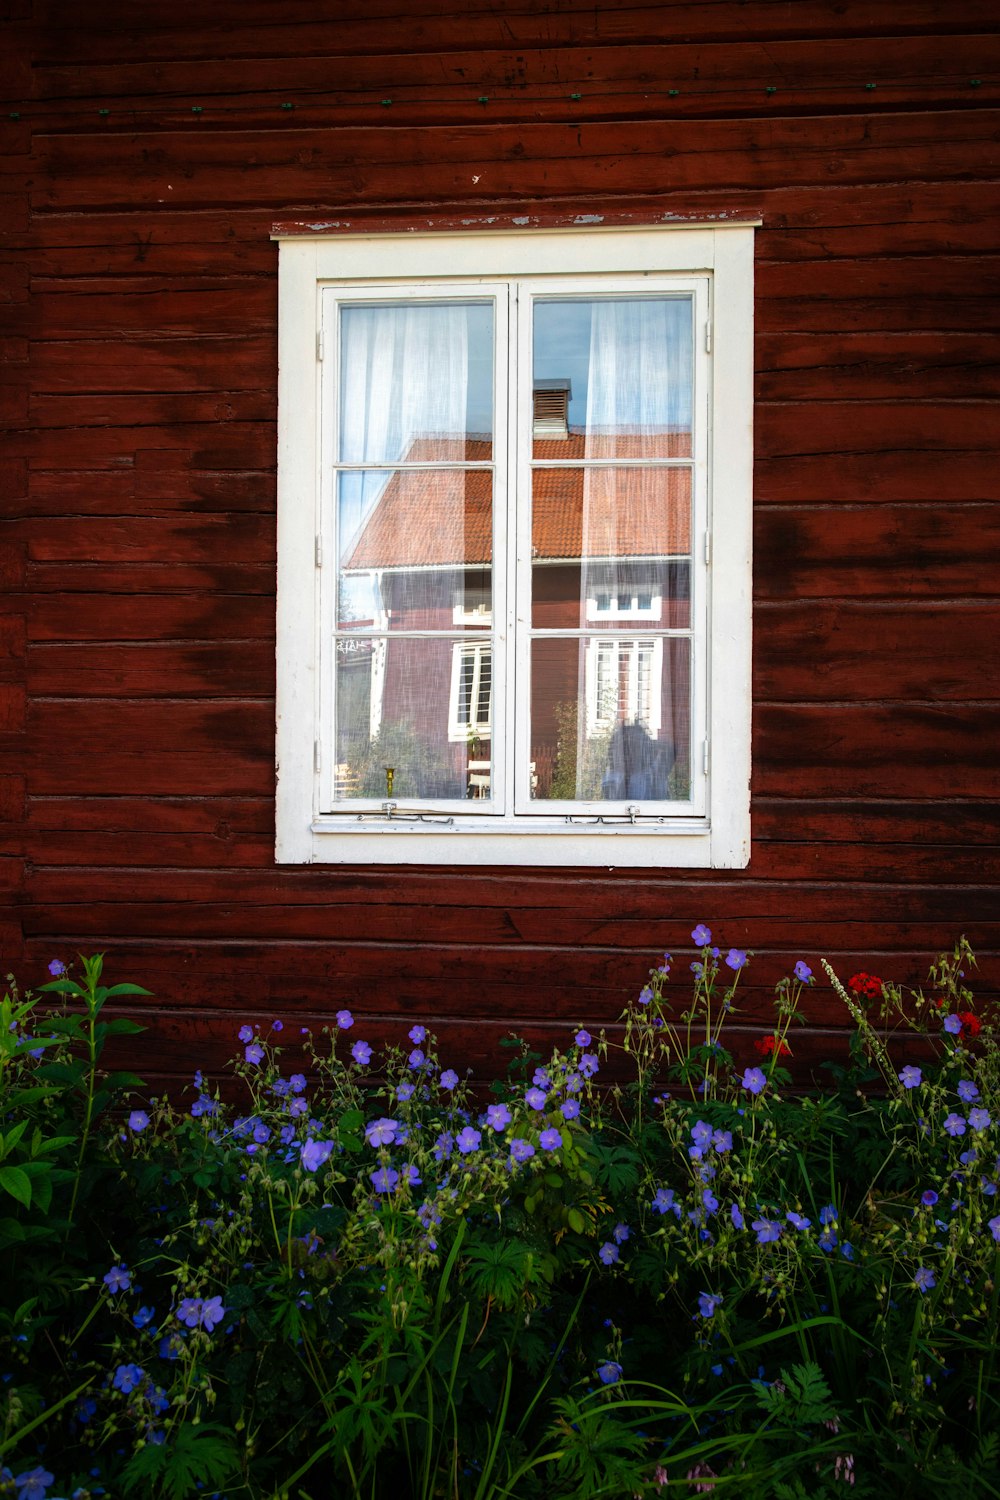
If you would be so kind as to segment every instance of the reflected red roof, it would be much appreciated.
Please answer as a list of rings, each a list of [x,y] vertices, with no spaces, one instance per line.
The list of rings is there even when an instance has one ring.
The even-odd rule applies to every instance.
[[[690,471],[686,469],[559,469],[534,470],[532,506],[532,549],[535,560],[613,557],[656,557],[690,553]],[[360,533],[344,566],[348,571],[490,564],[491,558],[491,474],[484,470],[395,471]],[[535,459],[583,459],[583,435],[572,434],[568,440],[535,441]],[[689,434],[665,434],[659,457],[689,457]],[[632,457],[640,439],[627,435],[615,438],[615,457]],[[465,455],[470,462],[490,458],[490,444],[470,440]],[[413,444],[409,460],[421,461],[421,443]],[[595,453],[591,438],[589,457]]]

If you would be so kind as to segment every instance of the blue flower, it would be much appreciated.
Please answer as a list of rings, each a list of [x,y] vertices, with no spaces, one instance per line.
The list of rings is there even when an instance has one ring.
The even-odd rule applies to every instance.
[[[200,1325],[203,1305],[203,1299],[189,1297],[182,1299],[177,1309],[177,1316],[180,1322],[189,1328],[194,1329]]]
[[[580,1114],[580,1104],[574,1099],[565,1099],[560,1106],[560,1110],[566,1120],[571,1120],[577,1118]]]
[[[988,1221],[988,1226],[990,1229],[994,1240],[1000,1243],[1000,1214]]]
[[[482,1137],[479,1131],[470,1126],[465,1126],[456,1139],[456,1144],[461,1154],[469,1154],[479,1149]]]
[[[399,1173],[387,1165],[372,1171],[369,1175],[373,1186],[376,1192],[385,1194],[392,1193],[398,1184],[399,1180]]]
[[[719,1207],[719,1201],[708,1187],[702,1191],[702,1201],[706,1209],[710,1212],[715,1212]]]
[[[599,1062],[597,1056],[592,1053],[585,1053],[581,1055],[578,1064],[579,1072],[589,1079],[599,1071]]]
[[[670,1188],[658,1188],[650,1206],[653,1211],[662,1214],[672,1210],[678,1217],[680,1212],[679,1206],[675,1202],[675,1190]]]
[[[137,1329],[141,1329],[150,1324],[155,1316],[155,1310],[151,1307],[141,1306],[133,1316],[132,1320],[134,1325]]]
[[[415,1085],[406,1081],[402,1081],[397,1087],[396,1091],[398,1100],[401,1102],[407,1102],[415,1092]]]
[[[747,955],[745,951],[731,948],[728,953],[725,961],[728,967],[736,971],[738,971],[747,964]]]
[[[712,1137],[712,1126],[699,1119],[691,1129],[691,1134],[694,1146],[702,1150],[710,1145]]]
[[[510,1143],[510,1156],[516,1163],[523,1163],[536,1154],[534,1148],[528,1141],[521,1138],[513,1138]]]
[[[706,1319],[712,1318],[723,1300],[722,1296],[702,1292],[698,1297],[698,1303],[699,1315]]]
[[[239,1041],[244,1044],[252,1042],[254,1034],[252,1028],[247,1024],[243,1024],[237,1033]]]
[[[116,1293],[128,1290],[131,1285],[131,1274],[124,1265],[115,1265],[103,1276],[103,1281],[111,1293]]]
[[[821,1208],[819,1214],[820,1223],[824,1225],[829,1225],[838,1221],[838,1212],[835,1205],[830,1204]]]
[[[921,1202],[923,1206],[932,1207],[939,1201],[939,1196],[934,1190],[925,1190],[921,1197]]]
[[[764,1218],[752,1220],[752,1227],[757,1234],[757,1242],[761,1245],[777,1242],[782,1232],[782,1226],[780,1221],[774,1221]]]
[[[640,992],[638,996],[638,1003],[644,1007],[649,1005],[653,998],[653,992],[651,987],[647,985]]]
[[[48,966],[48,972],[54,977],[59,977],[63,975],[67,972],[67,967],[60,959],[53,959]]]
[[[351,1055],[355,1062],[360,1065],[365,1066],[370,1062],[372,1054],[372,1050],[369,1044],[365,1041],[359,1040],[351,1047]]]
[[[798,960],[794,967],[794,975],[800,982],[808,984],[813,981],[813,975],[812,971],[804,961]]]
[[[792,1224],[793,1228],[803,1231],[809,1228],[811,1224],[810,1219],[795,1211],[789,1211],[786,1215],[787,1221]]]
[[[562,1139],[560,1131],[555,1128],[549,1128],[542,1131],[539,1138],[539,1142],[543,1150],[550,1151],[558,1149],[562,1144]]]
[[[511,1123],[512,1115],[506,1104],[500,1103],[488,1106],[486,1113],[486,1122],[489,1128],[498,1133],[502,1131]]]
[[[630,1238],[630,1229],[627,1224],[619,1222],[615,1227],[613,1233],[613,1239],[618,1244],[622,1244]]]
[[[133,1110],[128,1117],[128,1124],[130,1129],[134,1132],[140,1132],[146,1128],[150,1124],[150,1119],[147,1113],[141,1110]]]
[[[452,1090],[458,1085],[459,1079],[457,1073],[452,1069],[447,1069],[440,1075],[440,1086],[446,1090]]]
[[[620,1254],[618,1245],[612,1242],[607,1242],[600,1247],[598,1254],[603,1264],[609,1266],[617,1262],[620,1258]]]
[[[827,1225],[819,1235],[818,1242],[820,1249],[827,1253],[831,1253],[836,1248],[839,1243],[839,1237],[832,1225]]]
[[[708,946],[711,942],[712,936],[711,931],[704,923],[699,923],[691,933],[691,939],[695,946],[701,948]]]
[[[602,1383],[606,1385],[615,1383],[620,1380],[622,1373],[622,1366],[618,1363],[614,1361],[607,1361],[597,1366],[597,1374]]]
[[[304,1169],[309,1172],[315,1172],[326,1163],[333,1151],[335,1142],[331,1141],[318,1141],[309,1136],[300,1149],[300,1161]]]
[[[979,1090],[977,1086],[973,1081],[966,1079],[961,1079],[957,1085],[957,1092],[960,1099],[964,1102],[969,1103],[973,1102],[979,1098]]]
[[[425,1041],[427,1035],[425,1027],[416,1023],[408,1033],[408,1037],[415,1045]]]
[[[957,1035],[961,1032],[962,1024],[960,1017],[956,1014],[948,1014],[943,1021],[943,1027],[946,1032],[953,1035]]]
[[[581,1029],[574,1037],[575,1044],[581,1048],[585,1048],[589,1046],[592,1039],[590,1033],[585,1030]]]
[[[29,1471],[25,1471],[14,1478],[14,1483],[18,1488],[17,1500],[44,1500],[47,1488],[54,1482],[54,1475],[39,1465]]]
[[[144,1378],[144,1370],[136,1364],[120,1364],[117,1368],[112,1381],[112,1386],[127,1395],[137,1388]]]
[[[754,1095],[759,1095],[766,1086],[766,1077],[762,1070],[756,1067],[746,1068],[740,1081],[743,1088]]]
[[[222,1303],[221,1296],[216,1295],[203,1301],[200,1314],[201,1326],[211,1333],[225,1315],[225,1309]]]
[[[298,1073],[292,1075],[288,1081],[291,1092],[297,1094],[301,1093],[306,1089],[307,1081],[303,1074]]]
[[[370,1147],[377,1147],[393,1144],[401,1128],[400,1123],[392,1119],[384,1117],[370,1122],[365,1129],[366,1139]]]
[[[987,1129],[991,1123],[991,1118],[987,1110],[978,1107],[971,1109],[968,1118],[968,1123],[974,1131],[982,1131]]]
[[[346,1009],[341,1009],[336,1014],[335,1020],[337,1027],[341,1030],[350,1030],[354,1023],[354,1019],[352,1013]]]
[[[730,1209],[730,1214],[731,1220],[735,1228],[742,1230],[745,1226],[745,1222],[744,1217],[738,1205],[734,1202]]]
[[[263,1048],[259,1043],[253,1042],[245,1048],[245,1061],[252,1066],[258,1066],[263,1059],[264,1055]]]
[[[932,1270],[921,1265],[914,1274],[914,1283],[921,1293],[925,1293],[931,1290],[936,1284],[936,1279]]]
[[[922,1082],[922,1073],[919,1067],[912,1065],[906,1065],[897,1076],[904,1087],[909,1090],[919,1086]]]
[[[541,1111],[546,1107],[547,1097],[545,1091],[536,1087],[532,1087],[526,1091],[525,1097],[525,1101],[530,1108],[537,1111]]]
[[[950,1135],[954,1137],[963,1135],[966,1131],[966,1120],[961,1116],[952,1111],[945,1119],[943,1125],[944,1130]]]

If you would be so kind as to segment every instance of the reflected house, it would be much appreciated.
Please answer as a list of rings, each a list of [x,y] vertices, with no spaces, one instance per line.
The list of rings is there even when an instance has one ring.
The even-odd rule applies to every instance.
[[[564,428],[563,435],[541,436],[536,396],[531,538],[532,627],[540,631],[587,631],[586,635],[536,637],[531,685],[533,796],[550,797],[558,744],[567,734],[566,705],[571,704],[579,747],[602,738],[606,781],[599,797],[666,796],[665,787],[614,784],[629,756],[629,735],[659,747],[652,758],[667,774],[681,741],[686,762],[690,708],[688,657],[664,670],[664,630],[690,627],[691,494],[689,433],[585,435]],[[446,470],[395,470],[342,554],[341,579],[356,597],[372,600],[370,620],[351,619],[351,631],[368,626],[380,635],[347,642],[356,660],[340,667],[359,678],[353,696],[358,729],[374,739],[384,723],[406,724],[416,736],[447,757],[453,796],[479,796],[488,791],[493,699],[491,648],[492,474],[488,469]],[[406,454],[407,463],[430,462],[434,441],[416,437]],[[473,438],[466,442],[465,461],[490,461],[491,443]],[[408,632],[447,631],[451,638],[413,640]],[[648,459],[682,461],[675,467],[649,466]],[[594,457],[626,463],[591,467]],[[341,739],[340,760],[346,764],[349,746]],[[674,701],[664,704],[665,682]],[[648,462],[629,468],[633,456]]]

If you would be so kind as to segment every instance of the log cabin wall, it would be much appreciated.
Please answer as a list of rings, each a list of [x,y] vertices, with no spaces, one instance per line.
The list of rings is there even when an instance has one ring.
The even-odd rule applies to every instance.
[[[158,1077],[222,1062],[241,1020],[321,1022],[349,1003],[374,1043],[417,1017],[438,1027],[451,1060],[482,1058],[496,1033],[611,1024],[663,949],[687,950],[696,920],[753,953],[746,1021],[797,957],[914,980],[933,953],[966,931],[992,973],[998,951],[1000,651],[997,364],[1000,75],[995,0],[596,0],[239,0],[7,1],[0,52],[3,410],[0,641],[0,938],[4,968],[38,984],[49,959],[105,949],[114,978],[145,982]],[[274,865],[274,709],[276,249],[268,234],[277,219],[651,212],[757,214],[753,856],[745,872],[555,872]],[[829,990],[815,991],[810,1052],[841,1022]]]

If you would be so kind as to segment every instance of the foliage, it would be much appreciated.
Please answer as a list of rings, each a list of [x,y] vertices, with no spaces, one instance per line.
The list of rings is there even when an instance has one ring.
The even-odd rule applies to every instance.
[[[138,1080],[103,1068],[105,1044],[140,1028],[119,1010],[146,992],[133,985],[103,986],[101,957],[84,958],[33,996],[11,984],[0,1008],[0,1236],[8,1270],[0,1295],[0,1494],[174,1500],[196,1494],[263,1500],[406,1496],[486,1500],[730,1492],[754,1500],[833,1496],[1000,1497],[997,1319],[1000,1278],[1000,1056],[995,1015],[966,984],[974,960],[964,941],[933,965],[927,994],[862,974],[828,981],[851,1021],[851,1046],[824,1092],[796,1092],[788,1066],[813,974],[803,960],[776,987],[772,1018],[737,1008],[749,955],[719,949],[699,923],[690,996],[670,1002],[671,956],[666,954],[624,1016],[618,1044],[580,1029],[545,1062],[515,1042],[507,1074],[484,1105],[417,1024],[405,1044],[376,1051],[345,1008],[317,1035],[243,1025],[226,1097],[198,1071],[188,1101],[137,1097]]]

